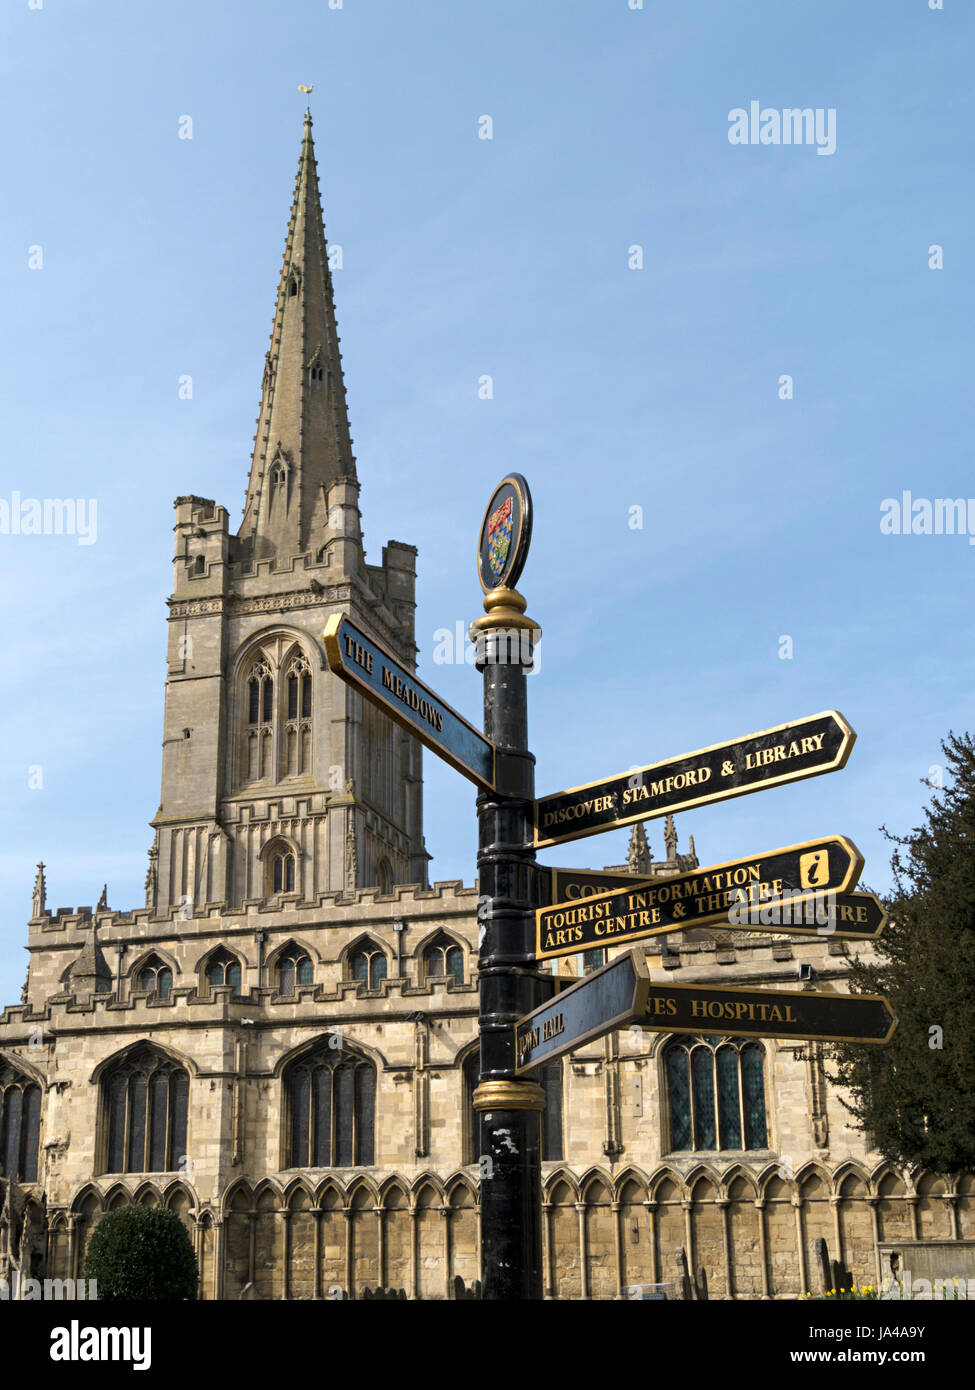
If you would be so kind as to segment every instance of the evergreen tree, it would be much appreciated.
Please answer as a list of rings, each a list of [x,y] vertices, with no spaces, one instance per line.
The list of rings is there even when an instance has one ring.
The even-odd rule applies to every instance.
[[[188,1233],[176,1214],[166,1209],[131,1205],[108,1213],[100,1222],[92,1235],[84,1267],[85,1280],[96,1279],[99,1300],[120,1300],[195,1299],[198,1279],[197,1262]]]
[[[959,737],[950,733],[942,746],[947,764],[944,790],[935,791],[923,825],[905,838],[884,833],[897,845],[891,858],[896,892],[885,903],[891,920],[876,945],[878,956],[872,963],[852,962],[850,990],[887,996],[899,1025],[885,1048],[845,1045],[838,1048],[839,1068],[832,1079],[850,1090],[850,1101],[840,1099],[876,1149],[897,1166],[919,1166],[944,1175],[975,1168],[975,742],[969,733]]]

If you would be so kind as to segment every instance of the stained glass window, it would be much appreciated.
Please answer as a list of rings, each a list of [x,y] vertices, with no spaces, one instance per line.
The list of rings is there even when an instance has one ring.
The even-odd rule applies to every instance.
[[[768,1147],[764,1089],[764,1049],[760,1043],[731,1040],[710,1036],[700,1039],[687,1039],[670,1043],[665,1055],[672,1150],[754,1150]]]
[[[176,1171],[185,1152],[188,1103],[188,1074],[176,1062],[147,1044],[136,1049],[107,1073],[102,1082],[107,1127],[106,1172]]]
[[[320,1045],[294,1063],[284,1075],[290,1109],[290,1159],[292,1167],[370,1166],[374,1161],[376,1076],[373,1063],[357,1055],[333,1048],[324,1040]]]
[[[26,1077],[5,1066],[0,1069],[0,1166],[3,1177],[17,1181],[36,1182],[40,1108],[40,1092],[38,1086]]]

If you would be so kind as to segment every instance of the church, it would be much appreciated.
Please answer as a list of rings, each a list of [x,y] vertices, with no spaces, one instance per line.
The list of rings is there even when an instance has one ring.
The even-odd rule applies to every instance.
[[[378,1284],[422,1300],[451,1298],[453,1277],[478,1277],[479,1166],[471,1099],[477,1076],[477,884],[429,881],[419,743],[329,672],[321,635],[330,617],[343,613],[415,670],[416,548],[390,539],[378,564],[366,560],[310,114],[306,116],[241,525],[232,531],[227,508],[201,495],[176,498],[159,807],[153,819],[143,907],[48,907],[44,863],[38,866],[28,933],[29,968],[21,1000],[0,1013],[0,1277],[81,1278],[87,1245],[103,1214],[129,1202],[169,1207],[185,1224],[197,1250],[201,1300],[356,1298]],[[975,1179],[900,1172],[869,1150],[827,1080],[828,1050],[822,1044],[657,1034],[637,1048],[617,1032],[543,1069],[543,1288],[550,1299],[615,1299],[639,1285],[676,1283],[678,1246],[707,1277],[711,1298],[780,1299],[821,1291],[813,1253],[819,1236],[859,1283],[880,1282],[891,1250],[975,1239]],[[842,990],[851,953],[871,950],[867,942],[740,933],[731,926],[653,939],[647,963],[676,981],[739,984],[799,982]],[[631,833],[626,870],[662,878],[699,865],[668,817],[656,856],[641,823]],[[603,963],[598,950],[579,961],[580,971]]]

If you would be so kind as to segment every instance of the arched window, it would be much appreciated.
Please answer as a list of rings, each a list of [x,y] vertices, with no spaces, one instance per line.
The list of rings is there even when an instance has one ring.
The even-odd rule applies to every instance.
[[[562,1062],[554,1061],[541,1067],[535,1076],[545,1092],[546,1100],[546,1107],[541,1117],[541,1137],[542,1149],[541,1156],[543,1161],[558,1161],[564,1158],[563,1145]]]
[[[189,1078],[185,1069],[150,1044],[140,1044],[104,1073],[102,1082],[103,1114],[107,1123],[106,1172],[175,1172],[186,1151],[186,1142]]]
[[[464,982],[464,953],[462,948],[444,933],[440,933],[437,937],[424,951],[423,956],[425,976],[429,980],[451,977],[458,985]]]
[[[323,369],[321,363],[317,359],[312,364],[310,368],[310,380],[316,382],[321,382],[323,379]]]
[[[296,277],[292,274],[289,280],[289,289],[288,291],[289,297],[296,297],[298,293],[298,282]]]
[[[392,888],[392,871],[388,859],[382,858],[377,865],[376,871],[377,883],[380,893],[386,894],[390,892]]]
[[[370,1166],[374,1161],[376,1071],[372,1061],[333,1046],[329,1037],[287,1067],[284,1077],[289,1120],[287,1165],[291,1167],[325,1167]]]
[[[214,986],[231,986],[238,995],[241,989],[241,967],[239,961],[224,948],[220,948],[210,959],[207,964],[205,973],[208,986],[212,990]]]
[[[365,983],[369,989],[375,989],[387,978],[388,966],[386,955],[378,945],[370,941],[363,943],[349,956],[350,978]]]
[[[298,946],[289,946],[278,958],[275,969],[277,980],[278,992],[283,995],[294,995],[297,986],[312,985],[314,981],[314,973],[312,963],[307,954]]]
[[[683,1039],[669,1044],[664,1054],[670,1119],[670,1149],[675,1150],[759,1150],[768,1148],[763,1069],[765,1048],[758,1042],[711,1037]]]
[[[247,679],[247,726],[244,754],[244,775],[247,780],[256,781],[272,776],[273,698],[273,678],[270,665],[265,657],[259,656],[252,666]]]
[[[280,893],[290,893],[295,891],[296,873],[295,854],[288,845],[274,845],[266,858],[266,895],[271,896]]]
[[[152,955],[143,964],[138,973],[138,990],[149,992],[152,996],[162,999],[169,998],[173,985],[173,971],[158,955]]]
[[[478,1115],[473,1108],[473,1093],[479,1081],[480,1061],[480,1046],[476,1046],[465,1057],[462,1063],[462,1081],[463,1103],[462,1114],[464,1118],[462,1139],[464,1164],[472,1164],[478,1162],[479,1154],[479,1124]]]
[[[0,1176],[15,1182],[32,1183],[37,1182],[41,1100],[40,1088],[30,1077],[16,1070],[4,1061],[0,1059]]]
[[[284,737],[284,764],[287,775],[305,775],[309,770],[311,747],[312,680],[310,664],[302,653],[298,653],[289,664],[286,683],[287,697],[287,708]]]

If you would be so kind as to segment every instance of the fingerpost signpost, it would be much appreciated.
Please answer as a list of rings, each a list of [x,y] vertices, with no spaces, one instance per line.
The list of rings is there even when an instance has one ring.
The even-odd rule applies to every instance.
[[[612,871],[545,868],[534,860],[537,849],[843,768],[857,735],[834,709],[535,800],[533,756],[528,749],[526,679],[541,634],[516,587],[527,557],[532,531],[532,501],[525,478],[512,472],[493,490],[478,537],[477,568],[485,612],[469,628],[483,682],[484,732],[478,730],[344,613],[330,619],[323,636],[329,669],[476,785],[478,830],[478,967],[480,1074],[474,1096],[480,1169],[481,1283],[484,1300],[541,1299],[541,1116],[546,1095],[532,1075],[538,1066],[616,1028],[885,1044],[897,1023],[884,998],[807,990],[729,987],[653,981],[640,949],[629,951],[559,993],[548,960],[722,921],[747,930],[874,939],[887,923],[882,906],[872,894],[854,892],[864,862],[853,842],[842,836],[825,837],[662,879]]]

